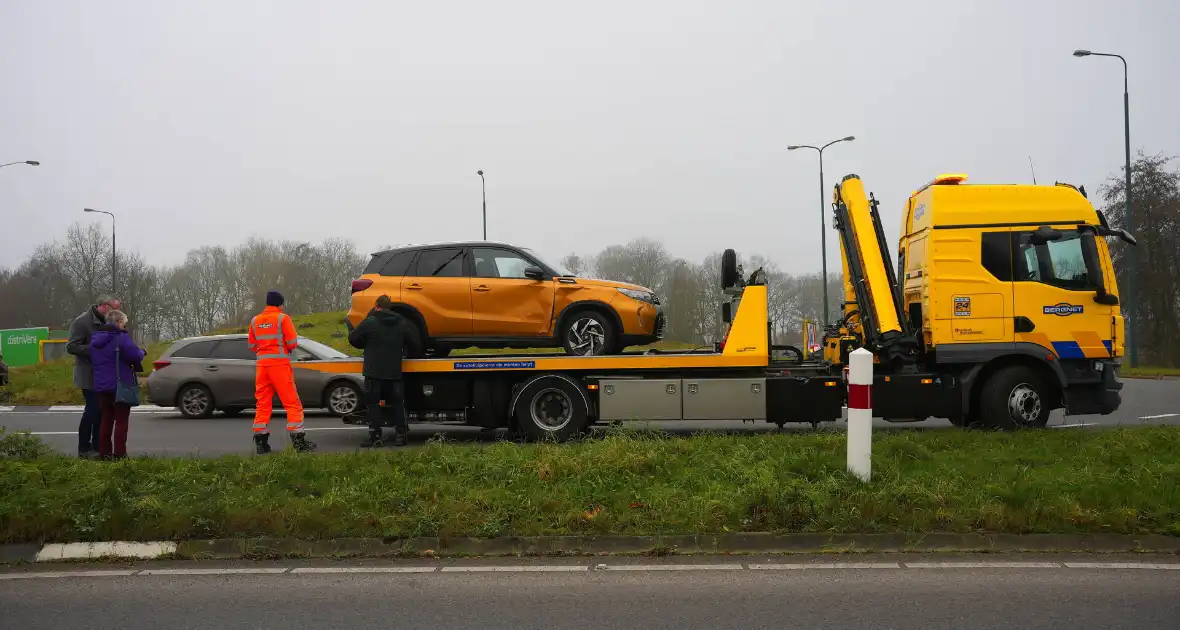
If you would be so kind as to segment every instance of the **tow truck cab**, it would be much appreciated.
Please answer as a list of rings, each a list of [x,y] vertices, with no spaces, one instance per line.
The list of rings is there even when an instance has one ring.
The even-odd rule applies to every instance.
[[[911,195],[903,211],[898,263],[905,314],[934,363],[942,365],[971,364],[965,380],[983,380],[1003,366],[1026,365],[1061,395],[1051,406],[1064,406],[1068,414],[1112,413],[1119,405],[1118,367],[1124,351],[1124,318],[1120,310],[1117,285],[1106,237],[1115,235],[1134,245],[1134,239],[1124,231],[1113,231],[1081,191],[1069,185],[966,185],[966,175],[940,176]]]

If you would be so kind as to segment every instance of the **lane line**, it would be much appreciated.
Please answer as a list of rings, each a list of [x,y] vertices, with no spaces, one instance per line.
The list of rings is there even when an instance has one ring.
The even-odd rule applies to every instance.
[[[29,435],[38,436],[68,435],[78,435],[78,431],[47,431],[45,432],[29,432]]]
[[[138,572],[134,570],[95,570],[91,571],[73,571],[51,572],[25,573],[0,573],[0,580],[38,579],[80,577],[121,577],[134,575]]]
[[[180,576],[191,575],[220,575],[243,574],[283,574],[292,570],[288,568],[224,568],[222,569],[161,569],[143,570],[138,575],[153,575]]]
[[[540,566],[515,565],[511,566],[442,566],[439,572],[448,573],[473,573],[496,572],[585,572],[589,570],[589,566],[581,565],[550,565]]]
[[[331,574],[354,573],[431,573],[437,571],[437,567],[422,566],[418,567],[306,567],[294,568],[289,572],[293,574]]]
[[[906,569],[1061,569],[1061,563],[905,563]]]
[[[51,406],[46,410],[49,412],[80,412],[85,410],[84,406]]]
[[[1078,423],[1074,424],[1070,424],[1052,425],[1048,427],[1053,429],[1074,428],[1080,428],[1092,426],[1097,426],[1102,423]]]
[[[748,564],[749,570],[781,570],[840,569],[902,569],[901,565],[897,563],[770,563],[766,564]]]
[[[1147,416],[1143,416],[1138,419],[1142,420],[1146,420],[1167,418],[1180,416],[1180,413],[1170,413],[1166,414],[1152,415]]]
[[[1135,569],[1158,570],[1175,570],[1180,571],[1180,563],[1096,563],[1084,562],[1074,563],[1066,562],[1063,566],[1073,569]]]
[[[334,427],[305,427],[303,431],[346,431],[367,430],[367,426],[361,425],[356,426]]]
[[[682,564],[671,564],[667,565],[606,565],[597,570],[614,571],[698,571],[743,570],[743,565],[739,564],[702,564],[698,565]]]

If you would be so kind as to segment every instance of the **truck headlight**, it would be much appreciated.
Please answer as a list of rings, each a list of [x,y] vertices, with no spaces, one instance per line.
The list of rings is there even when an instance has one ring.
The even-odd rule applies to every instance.
[[[617,290],[621,293],[635,300],[651,304],[655,302],[653,293],[639,290],[624,288],[618,288]]]

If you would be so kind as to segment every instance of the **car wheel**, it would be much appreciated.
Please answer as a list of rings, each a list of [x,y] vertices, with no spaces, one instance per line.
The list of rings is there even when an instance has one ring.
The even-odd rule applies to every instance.
[[[402,314],[403,319],[407,330],[409,342],[403,350],[405,358],[422,358],[424,354],[427,343],[423,336],[421,327],[408,315]]]
[[[243,413],[244,409],[243,407],[227,407],[219,409],[222,414],[227,417],[235,417],[239,416]]]
[[[613,327],[606,317],[595,311],[586,310],[575,313],[567,319],[561,334],[562,344],[567,354],[578,356],[599,356],[612,353],[616,342]]]
[[[325,395],[325,406],[330,413],[339,416],[354,414],[361,408],[361,395],[359,387],[348,381],[338,381],[330,385]]]
[[[983,386],[980,397],[982,420],[992,427],[1003,430],[1010,430],[1045,427],[1051,410],[1050,391],[1038,374],[1031,369],[1023,366],[1012,366],[1002,369],[991,376]]]
[[[210,418],[214,410],[214,400],[210,390],[202,384],[190,384],[181,389],[177,396],[177,407],[185,418],[196,419]]]

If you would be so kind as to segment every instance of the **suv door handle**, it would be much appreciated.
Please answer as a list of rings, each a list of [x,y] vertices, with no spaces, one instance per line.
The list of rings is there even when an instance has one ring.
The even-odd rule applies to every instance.
[[[423,287],[419,284],[415,283],[407,286],[407,289],[412,290],[422,290]]]
[[[487,285],[479,285],[473,289],[476,291],[482,292],[486,292],[490,291],[490,289]]]
[[[216,366],[206,366],[205,369],[207,371],[217,371],[220,369]]]

